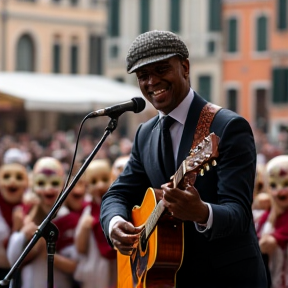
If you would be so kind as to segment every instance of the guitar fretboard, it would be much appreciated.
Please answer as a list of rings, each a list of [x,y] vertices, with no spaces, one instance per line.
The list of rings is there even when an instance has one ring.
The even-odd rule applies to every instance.
[[[181,164],[177,171],[176,172],[173,176],[173,187],[176,188],[184,176],[186,172],[185,159]]]
[[[157,205],[153,211],[150,215],[146,222],[145,227],[146,233],[146,239],[148,239],[148,238],[153,230],[154,230],[155,226],[156,226],[159,219],[163,213],[165,209],[164,205],[162,200],[160,200]]]

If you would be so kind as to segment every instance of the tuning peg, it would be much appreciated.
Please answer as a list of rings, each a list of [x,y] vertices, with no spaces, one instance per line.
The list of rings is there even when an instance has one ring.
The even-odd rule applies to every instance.
[[[216,160],[213,160],[212,162],[212,166],[216,166],[217,164]]]
[[[200,171],[200,175],[203,176],[204,176],[204,169],[201,169]]]
[[[210,169],[210,167],[208,163],[207,162],[204,166],[206,171],[209,171]]]

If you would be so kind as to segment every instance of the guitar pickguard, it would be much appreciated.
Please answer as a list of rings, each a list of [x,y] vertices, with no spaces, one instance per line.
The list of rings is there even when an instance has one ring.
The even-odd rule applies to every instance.
[[[149,245],[147,245],[147,249],[144,253],[140,251],[140,247],[138,244],[137,248],[131,256],[130,259],[133,281],[133,287],[141,287],[145,278],[144,276],[147,271],[148,258],[149,252]]]

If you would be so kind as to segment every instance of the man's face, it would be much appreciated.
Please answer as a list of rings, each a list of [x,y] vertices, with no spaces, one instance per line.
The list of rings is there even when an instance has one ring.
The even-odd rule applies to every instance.
[[[161,111],[165,114],[169,114],[174,109],[178,106],[187,95],[190,87],[189,80],[189,59],[181,60],[177,55],[168,59],[143,66],[136,70],[136,74],[141,91],[144,96],[156,109]]]

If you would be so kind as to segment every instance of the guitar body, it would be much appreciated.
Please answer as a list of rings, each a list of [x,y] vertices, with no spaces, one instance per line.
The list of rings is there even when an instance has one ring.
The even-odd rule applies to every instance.
[[[132,256],[125,256],[117,251],[117,272],[118,276],[117,281],[117,288],[170,288],[175,287],[176,274],[181,266],[182,262],[184,247],[183,237],[184,229],[184,224],[179,220],[165,213],[159,220],[151,235],[149,236],[148,241],[144,243],[140,241]],[[146,192],[144,199],[140,207],[136,205],[132,211],[132,219],[134,226],[140,226],[145,225],[147,219],[151,215],[157,204],[155,194],[153,189],[149,188]]]

